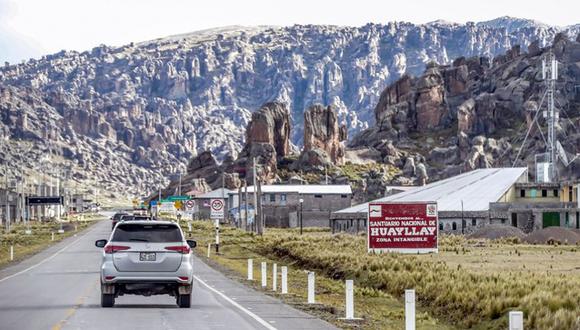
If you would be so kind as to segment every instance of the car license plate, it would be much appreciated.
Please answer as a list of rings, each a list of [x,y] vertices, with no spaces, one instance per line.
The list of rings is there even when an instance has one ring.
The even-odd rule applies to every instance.
[[[156,259],[156,253],[148,252],[141,252],[140,255],[140,261],[155,261]]]

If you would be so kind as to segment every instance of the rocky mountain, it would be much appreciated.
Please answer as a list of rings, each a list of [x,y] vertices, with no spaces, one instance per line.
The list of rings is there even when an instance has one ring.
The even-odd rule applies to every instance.
[[[578,27],[558,28],[532,22],[509,24],[510,18],[495,22],[456,24],[437,22],[422,25],[400,22],[349,27],[307,25],[287,27],[231,27],[198,32],[116,47],[100,46],[82,53],[65,51],[15,65],[6,64],[0,71],[0,131],[14,141],[30,141],[36,146],[30,152],[38,156],[49,151],[70,168],[77,180],[95,180],[106,189],[141,194],[169,174],[184,170],[189,159],[202,150],[211,150],[217,159],[236,158],[244,143],[245,129],[255,111],[268,102],[283,102],[288,109],[292,128],[290,141],[295,147],[303,144],[304,111],[315,104],[331,105],[337,111],[338,123],[345,125],[350,135],[373,126],[375,118],[374,109],[384,88],[405,75],[420,75],[430,61],[448,65],[457,57],[484,56],[492,58],[509,50],[515,45],[522,45],[522,51],[535,39],[540,47],[550,44],[558,32],[577,35]],[[0,152],[4,160],[17,159],[22,149],[15,145]],[[19,166],[32,167],[27,157],[20,157]]]
[[[351,148],[370,148],[381,153],[378,159],[400,168],[407,177],[413,177],[415,162],[426,163],[430,178],[439,179],[477,168],[493,167],[528,166],[532,178],[536,176],[533,169],[535,156],[546,151],[547,120],[541,115],[547,108],[545,97],[547,88],[542,76],[542,62],[550,53],[558,62],[558,78],[555,84],[554,98],[559,119],[555,127],[556,135],[569,159],[580,152],[580,35],[573,41],[563,34],[558,34],[555,38],[553,44],[543,48],[536,42],[529,45],[527,52],[523,52],[519,46],[515,46],[503,55],[498,55],[492,60],[486,57],[457,58],[450,65],[428,64],[423,74],[416,77],[404,76],[384,90],[375,109],[375,126],[363,131],[349,142]],[[580,175],[580,164],[575,162],[571,164],[558,163],[558,172],[562,179],[578,179]]]

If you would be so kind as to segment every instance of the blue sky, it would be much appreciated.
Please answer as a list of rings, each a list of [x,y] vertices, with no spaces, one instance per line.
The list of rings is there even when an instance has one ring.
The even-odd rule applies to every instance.
[[[63,49],[86,50],[100,44],[119,45],[220,26],[235,25],[279,25],[306,24],[363,25],[369,22],[384,23],[395,20],[422,23],[440,19],[463,23],[467,21],[482,21],[506,15],[538,20],[548,24],[564,26],[579,23],[580,1],[557,1],[558,6],[546,6],[549,2],[514,0],[479,0],[475,1],[443,0],[432,1],[424,0],[391,1],[381,0],[331,1],[299,0],[289,1],[241,0],[229,1],[209,0],[201,1],[167,0],[0,0],[0,63],[6,61],[15,62],[49,53],[57,52]]]

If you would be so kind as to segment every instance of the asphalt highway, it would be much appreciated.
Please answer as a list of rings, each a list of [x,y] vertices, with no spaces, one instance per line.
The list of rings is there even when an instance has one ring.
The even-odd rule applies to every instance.
[[[282,303],[278,300],[247,287],[228,278],[206,265],[200,259],[195,259],[195,277],[191,309],[179,309],[171,296],[154,296],[148,297],[127,295],[117,298],[114,308],[100,308],[99,270],[102,251],[94,246],[95,239],[108,238],[110,231],[110,222],[105,220],[94,225],[86,231],[67,239],[24,261],[0,271],[0,329],[150,329],[337,329],[330,324]]]

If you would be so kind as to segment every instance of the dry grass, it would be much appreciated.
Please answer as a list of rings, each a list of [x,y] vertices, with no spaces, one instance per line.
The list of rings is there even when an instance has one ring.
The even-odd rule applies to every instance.
[[[13,262],[17,262],[44,249],[52,244],[56,243],[67,237],[71,236],[89,226],[93,222],[89,221],[72,221],[63,223],[63,227],[65,231],[62,235],[57,233],[60,228],[60,224],[56,222],[43,222],[31,221],[29,227],[21,223],[12,225],[11,231],[7,233],[4,227],[0,231],[0,267],[3,267]],[[10,261],[10,246],[14,246],[14,261]],[[30,235],[26,234],[25,230],[29,228],[32,232]],[[54,241],[52,241],[52,232],[54,232]]]
[[[336,323],[344,304],[343,279],[355,279],[357,312],[365,318],[362,327],[372,329],[399,329],[403,327],[403,306],[401,298],[405,289],[415,288],[421,311],[419,321],[420,329],[452,328],[449,323],[459,328],[490,329],[507,329],[507,313],[511,310],[522,310],[526,315],[526,329],[580,329],[580,275],[577,270],[580,253],[575,247],[559,247],[516,245],[509,243],[487,242],[488,246],[476,248],[473,243],[459,237],[444,237],[441,243],[442,252],[437,255],[415,256],[390,254],[366,255],[365,236],[335,235],[325,232],[310,231],[301,237],[295,230],[269,230],[262,238],[230,228],[222,230],[222,256],[218,256],[215,260],[244,276],[247,257],[253,257],[257,261],[266,259],[291,266],[292,270],[291,280],[295,288],[292,293],[304,301],[306,276],[301,270],[313,270],[318,274],[317,287],[319,300],[337,314],[326,318]],[[199,222],[194,224],[193,236],[204,246],[214,237],[211,226]]]

